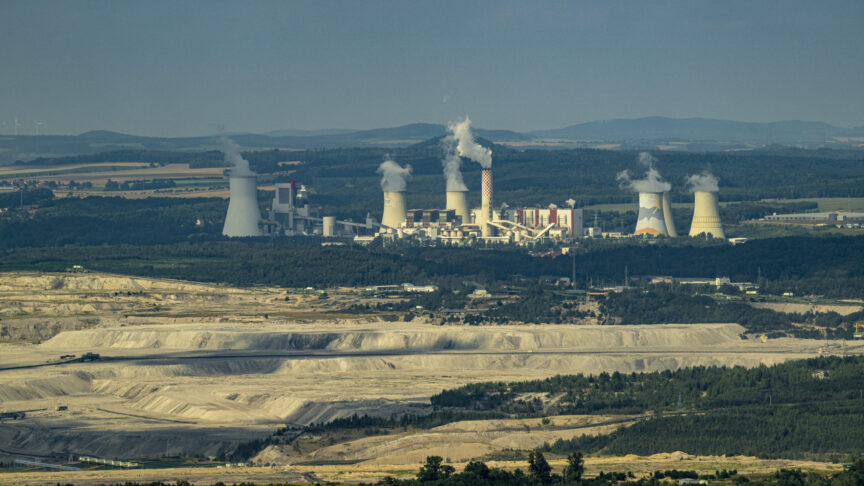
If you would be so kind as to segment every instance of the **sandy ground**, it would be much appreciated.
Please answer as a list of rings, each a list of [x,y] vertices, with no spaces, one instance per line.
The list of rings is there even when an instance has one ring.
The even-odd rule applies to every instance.
[[[0,430],[0,456],[59,461],[71,454],[130,459],[170,454],[215,456],[284,425],[299,426],[357,414],[389,416],[395,413],[427,413],[429,396],[448,388],[481,381],[510,381],[543,378],[557,374],[650,371],[701,365],[756,366],[841,351],[841,344],[819,340],[779,339],[775,340],[741,339],[743,328],[735,324],[613,326],[509,326],[467,327],[381,321],[376,315],[348,315],[326,311],[365,301],[352,289],[334,289],[326,301],[311,294],[276,288],[242,289],[180,281],[87,274],[0,274],[0,393],[0,410],[30,410],[24,420],[4,421]],[[509,448],[525,448],[584,433],[604,433],[627,423],[602,424],[603,417],[556,417],[549,427],[522,421],[463,422],[427,431],[352,439],[303,451],[306,460],[350,460],[379,471],[389,466],[413,465],[432,453],[458,461]],[[292,464],[303,458],[289,450],[274,448],[265,462]],[[62,356],[80,356],[86,352],[100,353],[101,359],[91,362],[71,362]],[[863,343],[847,343],[845,353],[864,353]]]
[[[403,478],[415,477],[421,463],[400,465],[355,464],[350,465],[257,467],[237,468],[182,468],[65,472],[36,472],[0,474],[0,485],[39,484],[50,485],[72,483],[76,485],[90,485],[131,481],[145,482],[158,481],[172,482],[182,479],[198,484],[212,484],[219,481],[229,484],[248,481],[260,484],[293,481],[327,481],[352,483],[377,481],[388,476]],[[824,473],[838,472],[843,468],[838,464],[804,461],[759,459],[745,456],[692,456],[678,452],[648,456],[590,457],[585,458],[586,476],[591,478],[601,472],[620,472],[631,471],[637,475],[647,475],[656,470],[694,470],[708,474],[723,469],[735,469],[744,474],[769,474],[781,468],[797,468]],[[527,472],[527,461],[487,461],[488,465],[509,470],[520,469]],[[564,459],[550,459],[554,472],[559,473],[565,465]],[[465,463],[452,462],[458,472],[465,467]]]
[[[808,312],[823,313],[834,312],[842,316],[848,315],[863,310],[864,306],[851,304],[849,305],[834,305],[816,304],[794,303],[750,302],[751,307],[769,309],[777,312],[790,313],[799,313],[803,314]]]

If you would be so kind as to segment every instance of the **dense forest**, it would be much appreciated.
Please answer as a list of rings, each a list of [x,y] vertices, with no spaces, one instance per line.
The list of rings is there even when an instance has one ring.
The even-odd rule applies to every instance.
[[[567,456],[567,462],[559,474],[555,473],[542,452],[533,450],[528,456],[526,472],[519,468],[513,471],[487,465],[481,461],[471,461],[458,473],[438,456],[429,456],[414,479],[401,480],[389,477],[376,484],[381,485],[405,486],[422,485],[449,486],[526,486],[559,485],[607,486],[616,485],[655,486],[672,483],[663,479],[678,480],[686,478],[712,484],[799,486],[847,486],[864,484],[864,460],[859,460],[843,471],[828,475],[791,469],[781,469],[772,474],[744,475],[734,471],[716,471],[712,474],[676,470],[656,471],[650,475],[638,478],[631,472],[601,472],[592,478],[584,475],[584,461],[581,453],[573,453]]]
[[[804,457],[808,455],[836,456],[864,450],[864,417],[860,413],[864,405],[864,356],[815,358],[750,369],[701,367],[650,373],[557,376],[549,379],[512,383],[480,383],[442,392],[431,399],[434,408],[453,412],[461,410],[501,412],[517,416],[536,416],[560,414],[604,414],[653,413],[654,417],[600,438],[585,437],[549,445],[546,449],[557,452],[578,450],[614,454],[646,454],[675,450],[696,454],[752,454],[769,457]],[[552,405],[536,397],[537,393],[561,396]],[[533,393],[531,400],[521,398]]]
[[[480,250],[465,248],[441,248],[321,247],[319,238],[251,239],[233,242],[221,236],[221,224],[213,220],[224,211],[225,201],[201,200],[178,206],[168,198],[144,204],[140,200],[88,198],[45,207],[37,217],[0,220],[0,268],[39,268],[56,271],[77,264],[104,271],[208,281],[219,281],[241,285],[264,284],[295,286],[361,285],[410,282],[446,284],[469,277],[484,285],[532,279],[545,275],[571,277],[573,262],[569,256],[539,258],[520,250],[505,247]],[[735,247],[721,242],[686,240],[606,242],[586,240],[575,256],[577,284],[582,287],[590,281],[596,286],[622,284],[626,272],[631,276],[662,275],[680,277],[729,277],[734,281],[754,282],[767,292],[847,298],[860,298],[864,293],[864,237],[793,237],[759,239]],[[99,213],[106,205],[113,209],[111,217]]]

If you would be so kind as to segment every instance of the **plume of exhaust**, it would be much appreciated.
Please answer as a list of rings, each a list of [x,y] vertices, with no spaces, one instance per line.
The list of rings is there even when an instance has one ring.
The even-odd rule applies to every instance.
[[[690,192],[697,192],[701,191],[708,192],[719,192],[719,179],[708,171],[704,171],[700,174],[694,174],[687,177],[686,182],[689,187]]]
[[[661,193],[671,190],[671,185],[663,179],[660,173],[655,166],[656,160],[650,153],[646,152],[639,153],[638,162],[646,168],[645,176],[641,179],[633,179],[629,170],[625,170],[618,173],[616,178],[622,188],[627,189],[639,193]]]
[[[223,152],[225,161],[231,164],[231,176],[251,176],[256,174],[251,169],[247,160],[243,158],[240,152],[240,146],[230,139],[226,137],[221,137],[220,139],[221,151]]]
[[[409,164],[403,167],[398,164],[388,156],[385,156],[385,160],[380,164],[376,172],[382,175],[381,184],[383,192],[401,192],[406,190],[407,184],[407,178],[411,176],[412,168]]]
[[[456,148],[458,155],[468,158],[480,164],[483,169],[491,169],[492,161],[492,151],[477,143],[474,138],[470,128],[471,123],[470,118],[466,117],[463,120],[449,123],[448,130],[456,141]]]
[[[450,192],[457,191],[468,191],[467,187],[464,182],[461,171],[462,161],[456,150],[457,144],[456,140],[451,134],[442,139],[441,145],[444,151],[444,157],[442,161],[443,170],[446,181],[446,191]]]

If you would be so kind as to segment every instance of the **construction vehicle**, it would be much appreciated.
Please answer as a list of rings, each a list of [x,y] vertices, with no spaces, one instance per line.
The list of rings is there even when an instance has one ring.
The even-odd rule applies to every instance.
[[[854,339],[864,339],[864,321],[860,321],[855,323],[855,330],[853,336]]]

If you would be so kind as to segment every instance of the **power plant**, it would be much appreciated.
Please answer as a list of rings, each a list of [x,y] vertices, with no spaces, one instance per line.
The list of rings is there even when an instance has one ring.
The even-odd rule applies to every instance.
[[[373,233],[378,226],[368,214],[364,223],[357,223],[350,221],[340,221],[331,216],[320,216],[318,209],[309,204],[306,186],[291,182],[275,184],[275,192],[268,219],[264,223],[270,235],[293,236],[307,236],[318,235],[328,237],[349,237]]]
[[[712,191],[694,191],[694,212],[690,230],[689,236],[694,237],[704,233],[714,238],[725,238],[725,234],[723,230],[719,213],[719,208],[717,198],[717,193]]]
[[[447,145],[449,151],[443,163],[447,184],[443,209],[409,209],[406,199],[407,181],[411,177],[412,166],[401,166],[387,156],[376,171],[382,175],[383,212],[380,225],[368,213],[364,222],[341,221],[332,216],[321,216],[318,209],[309,204],[306,187],[292,182],[276,183],[274,199],[267,220],[261,219],[257,198],[256,178],[235,146],[227,143],[226,158],[234,164],[230,177],[230,201],[222,234],[230,237],[318,235],[326,237],[353,238],[360,243],[369,242],[378,237],[388,240],[405,238],[454,245],[468,244],[472,241],[531,245],[543,241],[571,241],[585,237],[583,210],[575,208],[575,200],[568,200],[569,209],[560,209],[553,204],[546,208],[531,207],[511,208],[505,204],[495,208],[490,150],[475,143],[465,120],[451,129],[455,140]],[[641,153],[638,161],[648,168],[643,180],[632,180],[627,170],[618,174],[622,187],[638,192],[638,213],[634,236],[677,237],[670,197],[671,185],[663,180],[654,165],[655,159],[650,154]],[[694,213],[689,235],[693,237],[703,233],[715,238],[725,238],[717,201],[717,179],[708,172],[687,177],[695,198]],[[462,155],[481,163],[480,181],[481,199],[479,208],[469,208],[468,193],[460,169]],[[591,227],[587,234],[594,237],[600,229]],[[620,233],[608,233],[614,237],[620,237]]]
[[[669,236],[665,222],[666,218],[664,215],[663,194],[652,192],[639,192],[639,208],[634,235]]]
[[[261,230],[261,218],[257,198],[256,174],[252,173],[234,175],[233,170],[229,179],[230,193],[230,199],[222,234],[229,237],[248,237],[261,236],[265,233]]]

